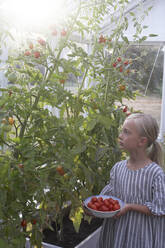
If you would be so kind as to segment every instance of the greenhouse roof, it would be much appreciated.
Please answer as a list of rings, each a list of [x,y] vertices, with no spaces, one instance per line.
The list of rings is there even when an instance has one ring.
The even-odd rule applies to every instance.
[[[152,7],[148,14],[147,15],[142,22],[143,26],[146,26],[146,29],[144,29],[142,34],[143,36],[151,34],[154,34],[158,36],[150,36],[147,40],[147,42],[151,43],[156,42],[160,43],[165,42],[165,28],[164,30],[165,20],[164,16],[165,10],[165,1],[163,0],[134,0],[129,3],[124,14],[124,16],[128,18],[129,24],[129,26],[125,33],[125,34],[130,41],[134,40],[133,39],[132,34],[134,34],[135,30],[135,28],[132,23],[132,19],[134,14],[138,16],[138,12],[142,10],[145,11],[151,7]],[[106,34],[110,34],[113,28],[114,27],[109,25],[109,16],[107,16],[102,27],[102,33]],[[116,18],[118,18],[118,12],[116,12]],[[144,4],[139,7],[140,5],[138,4]]]

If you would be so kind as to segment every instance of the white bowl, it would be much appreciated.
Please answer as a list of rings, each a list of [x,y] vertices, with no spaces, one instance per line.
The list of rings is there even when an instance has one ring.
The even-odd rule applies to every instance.
[[[125,203],[123,201],[116,197],[109,195],[93,195],[95,196],[91,196],[87,198],[84,202],[85,207],[89,210],[88,211],[92,213],[95,217],[104,218],[108,218],[112,217],[118,213],[121,209],[122,208],[124,207]],[[104,201],[104,199],[106,199],[111,198],[115,200],[118,200],[120,207],[121,208],[115,211],[99,211],[89,208],[87,205],[91,200],[93,197],[102,197]]]

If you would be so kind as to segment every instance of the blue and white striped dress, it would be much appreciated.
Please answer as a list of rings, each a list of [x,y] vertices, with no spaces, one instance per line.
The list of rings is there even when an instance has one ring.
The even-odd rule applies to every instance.
[[[110,195],[116,196],[126,203],[131,203],[145,205],[149,208],[153,215],[149,216],[135,211],[130,211],[125,214],[117,219],[110,218],[104,219],[99,241],[99,248],[165,248],[165,215],[165,192],[165,173],[157,164],[153,162],[143,168],[136,170],[132,170],[128,169],[127,164],[127,160],[125,160],[115,164],[111,171],[110,176],[110,182],[101,192],[101,194]]]

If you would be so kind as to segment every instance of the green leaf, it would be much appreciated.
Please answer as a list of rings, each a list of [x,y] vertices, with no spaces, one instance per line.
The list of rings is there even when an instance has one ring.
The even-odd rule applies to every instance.
[[[159,35],[156,34],[149,34],[149,37],[155,37]]]
[[[79,229],[83,215],[83,211],[82,208],[79,208],[76,212],[74,216],[72,217],[71,218],[71,219],[73,222],[74,227],[77,233],[79,230]]]
[[[130,12],[128,13],[132,16],[135,16],[135,13],[134,12]]]
[[[144,36],[138,41],[142,42],[146,40],[147,40],[148,37],[146,36]]]
[[[153,7],[154,6],[150,6],[148,9],[149,12]]]
[[[110,126],[112,122],[112,120],[108,117],[101,115],[98,117],[100,123],[107,129],[110,129]]]
[[[2,239],[0,239],[0,247],[9,248],[11,247],[7,244],[7,242]]]
[[[71,150],[74,155],[82,153],[84,150],[85,152],[86,146],[85,144],[77,144],[79,145],[75,145],[77,146]]]
[[[90,119],[87,123],[87,130],[90,131],[94,128],[98,121],[96,120],[98,119]]]
[[[129,41],[127,37],[126,36],[122,36],[122,38],[128,45],[129,43]]]

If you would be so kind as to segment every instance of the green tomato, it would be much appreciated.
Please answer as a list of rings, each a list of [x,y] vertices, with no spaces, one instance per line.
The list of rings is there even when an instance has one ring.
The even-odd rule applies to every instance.
[[[9,74],[8,77],[9,82],[14,83],[17,81],[17,76],[15,72],[13,72]]]
[[[98,172],[101,173],[102,173],[102,168],[100,167],[98,167]]]

